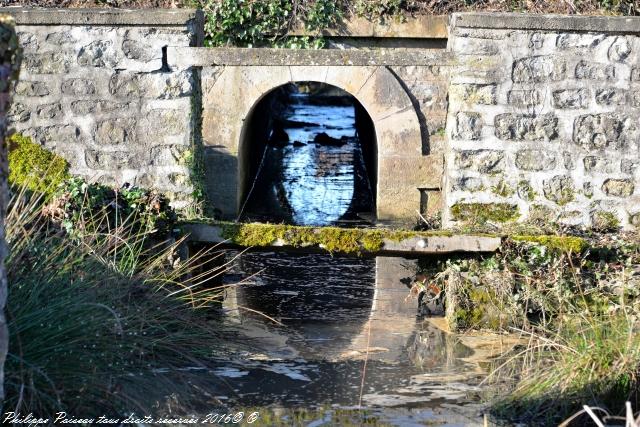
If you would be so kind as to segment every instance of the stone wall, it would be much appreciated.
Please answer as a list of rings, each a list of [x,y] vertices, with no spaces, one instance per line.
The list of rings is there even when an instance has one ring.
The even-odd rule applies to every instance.
[[[129,184],[161,190],[169,195],[177,207],[183,207],[191,201],[192,189],[189,166],[195,132],[192,94],[197,86],[196,73],[189,67],[168,67],[167,47],[196,46],[202,43],[202,15],[193,11],[150,11],[5,9],[15,16],[19,38],[24,51],[20,82],[15,87],[15,98],[9,116],[11,130],[30,136],[37,142],[63,156],[70,162],[72,173],[92,181],[118,185]]]
[[[0,401],[4,400],[4,391],[3,387],[4,373],[3,368],[8,348],[8,334],[4,311],[7,298],[7,286],[4,263],[7,252],[7,248],[5,240],[4,222],[8,201],[7,179],[8,175],[6,146],[4,140],[7,123],[5,113],[11,99],[10,88],[11,81],[17,79],[20,57],[20,51],[18,41],[14,29],[13,20],[5,15],[0,15],[0,139],[1,143],[0,148]]]
[[[446,159],[446,195],[445,224],[453,225],[469,216],[485,216],[496,222],[512,219],[541,219],[569,224],[598,225],[615,218],[626,228],[640,224],[640,42],[638,19],[496,14],[461,14],[452,16],[448,49],[457,57],[457,67],[451,74],[447,134],[449,141]]]

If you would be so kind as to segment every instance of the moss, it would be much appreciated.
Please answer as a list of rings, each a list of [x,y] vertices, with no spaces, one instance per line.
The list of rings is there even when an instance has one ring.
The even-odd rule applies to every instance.
[[[65,180],[70,178],[69,169],[69,163],[63,158],[45,149],[40,145],[35,143],[28,137],[23,136],[19,134],[13,134],[8,140],[9,183],[16,186],[25,186],[30,190],[37,192],[43,193],[48,197],[52,196],[60,184]]]
[[[608,211],[598,210],[593,213],[591,218],[592,222],[591,228],[595,231],[600,232],[613,232],[619,230],[620,226],[620,221],[616,214]]]
[[[446,230],[436,230],[417,232],[408,230],[370,229],[358,228],[354,229],[333,227],[320,227],[296,226],[280,224],[246,223],[229,223],[210,221],[209,224],[222,227],[222,237],[232,243],[242,246],[252,246],[261,247],[273,245],[276,241],[280,240],[286,245],[298,248],[309,246],[318,246],[332,253],[361,254],[367,252],[377,252],[383,249],[385,239],[398,242],[416,237],[443,236],[451,236],[453,232]]]
[[[522,180],[518,182],[518,192],[520,196],[524,200],[529,201],[533,201],[535,198],[537,194],[533,189],[528,181],[524,180]]]
[[[572,236],[561,236],[545,235],[541,236],[521,235],[519,236],[512,236],[511,239],[515,241],[521,241],[534,243],[542,245],[552,250],[562,252],[569,252],[577,254],[584,252],[589,246],[586,240],[580,237]]]
[[[475,328],[480,329],[500,330],[502,325],[502,321],[498,312],[495,309],[501,305],[496,294],[491,290],[484,287],[478,287],[471,285],[466,290],[466,296],[463,304],[454,310],[453,314],[454,318],[453,321],[456,329],[462,330]]]
[[[515,192],[504,180],[500,180],[496,185],[491,187],[491,190],[493,193],[502,197],[509,197],[515,193]]]
[[[454,220],[478,223],[479,222],[485,222],[489,221],[502,223],[516,220],[519,216],[518,206],[506,203],[491,203],[487,204],[481,203],[457,203],[450,208]]]

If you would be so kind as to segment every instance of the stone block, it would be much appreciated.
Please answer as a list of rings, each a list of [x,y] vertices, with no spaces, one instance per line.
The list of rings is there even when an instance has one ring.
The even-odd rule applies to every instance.
[[[517,83],[539,83],[553,81],[558,81],[564,79],[566,74],[566,64],[563,58],[549,55],[547,56],[537,56],[522,58],[513,63],[512,80]]]
[[[589,106],[589,102],[591,95],[588,89],[580,88],[582,89],[569,89],[555,90],[552,94],[554,107],[562,109],[577,109],[586,108]]]
[[[576,164],[575,157],[574,153],[566,151],[562,153],[564,167],[568,170],[575,170],[576,168]]]
[[[85,153],[85,161],[88,167],[99,170],[119,170],[127,168],[136,167],[137,163],[135,160],[135,153],[128,151],[109,151],[87,150]]]
[[[554,153],[544,150],[532,150],[528,149],[526,150],[521,150],[516,153],[515,164],[519,169],[527,171],[547,171],[555,168],[556,164],[556,158]]]
[[[140,132],[144,134],[155,134],[161,136],[179,135],[185,132],[189,126],[190,116],[187,112],[181,110],[171,109],[157,109],[148,112],[140,124]]]
[[[119,62],[118,56],[113,46],[113,42],[109,40],[96,40],[87,45],[83,46],[80,50],[77,59],[77,63],[81,66],[104,67],[114,68]]]
[[[640,160],[625,159],[621,159],[621,172],[625,174],[628,174],[633,175],[637,172],[639,167],[640,167]]]
[[[35,142],[37,142],[43,145],[52,145],[58,143],[67,143],[80,141],[81,133],[81,129],[74,125],[63,125],[56,125],[34,128],[32,136]]]
[[[475,192],[484,189],[484,185],[481,178],[473,177],[461,177],[454,180],[453,185],[453,189],[461,191]]]
[[[178,165],[183,163],[188,147],[182,145],[171,144],[167,145],[163,145],[152,147],[150,152],[152,166],[165,166]]]
[[[40,97],[49,95],[52,92],[49,86],[46,82],[40,81],[31,81],[21,80],[16,83],[15,88],[15,94],[19,96],[32,97]]]
[[[64,116],[61,104],[58,102],[53,103],[40,105],[36,107],[36,113],[38,118],[47,120],[58,119]]]
[[[607,81],[615,80],[617,73],[615,65],[611,64],[591,62],[584,60],[580,60],[576,66],[575,71],[575,78],[580,79],[585,79]]]
[[[558,48],[563,50],[570,49],[591,50],[598,46],[605,38],[605,36],[600,34],[588,34],[566,33],[562,33],[557,36],[556,45]]]
[[[512,90],[508,92],[507,97],[507,103],[516,107],[521,108],[526,108],[538,105],[542,103],[542,96],[540,91],[536,89],[532,89],[530,90]]]
[[[627,91],[622,89],[614,88],[608,88],[604,89],[600,89],[596,91],[596,103],[600,105],[613,106],[620,106],[626,104],[626,97]]]
[[[29,108],[24,104],[17,102],[13,102],[7,114],[7,121],[10,123],[23,123],[29,120],[31,116],[31,112]]]
[[[96,92],[96,88],[95,83],[91,80],[79,78],[72,79],[68,79],[62,82],[61,89],[62,93],[66,95],[79,96],[85,96],[94,95]]]
[[[470,112],[458,112],[455,117],[455,127],[452,135],[454,139],[463,140],[476,140],[480,139],[483,123],[480,113]]]
[[[93,135],[94,140],[97,144],[102,145],[135,144],[138,140],[135,129],[137,120],[131,117],[129,118],[118,118],[103,120],[96,123]]]
[[[629,179],[608,179],[604,181],[602,186],[602,190],[606,195],[625,198],[631,196],[635,190],[635,186],[633,181]]]
[[[562,206],[574,200],[575,196],[575,187],[572,179],[568,176],[559,175],[543,181],[543,191],[546,198]]]
[[[537,116],[535,115],[506,113],[507,114],[500,114],[495,117],[495,135],[499,138],[505,140],[520,140],[535,141],[552,140],[558,137],[558,118],[554,115],[550,113]]]
[[[497,84],[457,84],[455,85],[451,85],[450,90],[450,97],[454,97],[463,102],[470,104],[491,105],[495,105],[497,102]]]
[[[130,105],[129,103],[114,102],[109,100],[92,100],[82,100],[74,101],[70,104],[70,108],[73,113],[77,115],[81,115],[107,113],[115,111],[124,111],[128,109]]]
[[[59,52],[49,52],[47,53],[34,53],[25,55],[22,68],[27,72],[31,74],[63,74],[68,72],[71,67],[71,61],[70,57],[67,53]]]
[[[615,170],[615,168],[610,160],[606,158],[597,156],[586,156],[583,160],[584,169],[588,173],[613,173]]]
[[[617,36],[614,40],[608,50],[608,57],[610,61],[617,62],[625,62],[628,57],[631,53],[632,49],[628,39],[626,36]]]
[[[622,149],[626,147],[628,143],[625,133],[631,128],[632,124],[630,119],[622,114],[614,113],[603,113],[601,114],[592,114],[579,116],[574,123],[574,142],[586,149],[590,150],[615,149]]]
[[[482,150],[465,150],[456,152],[455,163],[458,168],[463,169],[475,170],[481,173],[493,174],[503,172],[505,167],[505,155],[503,151],[497,150]]]

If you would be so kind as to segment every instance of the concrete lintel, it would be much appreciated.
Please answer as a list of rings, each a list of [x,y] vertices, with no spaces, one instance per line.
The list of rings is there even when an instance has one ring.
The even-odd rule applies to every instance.
[[[640,18],[634,17],[588,16],[545,14],[496,13],[455,13],[450,16],[450,29],[461,28],[500,29],[550,31],[563,31],[634,34],[640,33]]]
[[[15,7],[2,7],[0,12],[13,16],[17,25],[101,25],[112,26],[116,25],[139,26],[184,26],[194,19],[201,27],[204,20],[203,11],[190,9],[161,10],[137,9],[133,10],[119,9],[107,9],[93,8],[83,9],[61,8],[37,8]]]
[[[448,36],[448,17],[445,15],[434,16],[429,15],[425,16],[410,17],[404,20],[400,20],[392,18],[381,22],[361,17],[352,17],[339,23],[337,27],[325,29],[320,33],[324,36],[335,37],[364,38],[405,38],[428,39],[446,39]],[[289,32],[289,35],[301,35],[310,36],[317,35],[317,33],[306,30],[303,25],[293,31]]]
[[[486,252],[495,252],[501,246],[501,238],[493,236],[473,235],[444,235],[422,236],[419,235],[399,241],[385,239],[382,248],[375,252],[362,251],[371,255],[382,254],[393,256],[399,256],[411,254],[417,255],[438,254],[465,252],[477,253]],[[189,241],[194,242],[222,244],[227,242],[223,236],[222,227],[216,225],[190,223],[182,225],[183,231],[189,235]],[[325,252],[324,248],[317,246],[293,247],[286,242],[279,240],[270,244],[269,248],[293,249],[310,253]]]
[[[454,64],[454,57],[450,52],[442,51],[409,50],[383,49],[367,51],[354,49],[350,50],[330,49],[314,50],[256,48],[210,48],[188,47],[169,47],[167,53],[169,66],[197,66],[201,67],[212,66],[404,66],[431,66],[435,65],[444,66]]]

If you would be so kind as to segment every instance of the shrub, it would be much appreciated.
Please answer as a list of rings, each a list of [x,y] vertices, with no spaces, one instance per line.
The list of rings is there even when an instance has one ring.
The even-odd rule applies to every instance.
[[[45,209],[48,216],[60,222],[70,234],[81,233],[86,229],[97,229],[103,232],[114,230],[123,224],[129,223],[136,228],[135,232],[153,233],[156,238],[166,238],[171,234],[177,218],[176,214],[169,204],[169,200],[163,195],[155,191],[127,186],[117,189],[99,184],[90,184],[79,178],[70,178],[62,183],[54,195],[52,201]]]
[[[29,190],[45,194],[45,197],[51,197],[61,182],[69,178],[69,164],[65,159],[45,149],[40,145],[33,142],[30,138],[14,133],[8,140],[9,183],[14,186],[26,186]]]

